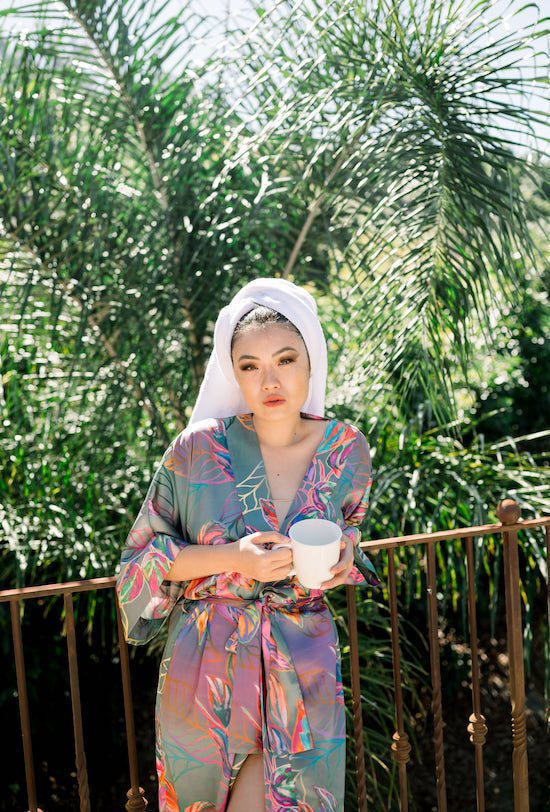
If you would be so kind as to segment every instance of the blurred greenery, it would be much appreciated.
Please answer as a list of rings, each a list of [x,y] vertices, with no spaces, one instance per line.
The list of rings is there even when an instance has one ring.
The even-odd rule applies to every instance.
[[[494,508],[505,494],[517,499],[525,517],[550,511],[548,453],[550,315],[548,308],[549,167],[541,127],[547,127],[549,21],[534,12],[528,24],[508,4],[509,26],[489,0],[463,0],[250,2],[254,21],[247,30],[228,17],[220,47],[203,49],[216,23],[194,5],[135,0],[19,0],[0,12],[0,403],[0,553],[3,588],[111,574],[153,470],[168,441],[186,424],[208,355],[215,315],[241,285],[255,276],[282,275],[308,287],[317,297],[330,351],[328,413],[359,425],[372,445],[375,479],[364,535],[372,538],[494,521]],[[379,714],[368,748],[382,764],[391,736],[391,660],[383,598],[361,602],[362,660]],[[460,544],[439,547],[440,610],[454,624],[464,623],[465,564]],[[500,607],[500,547],[476,543],[476,566],[487,623],[494,630]],[[548,579],[544,544],[536,534],[522,537],[523,596],[529,629],[536,596]],[[422,563],[413,551],[402,551],[399,600],[414,626],[424,611]],[[383,768],[372,767],[369,788],[381,810],[394,795]],[[424,657],[413,644],[404,651],[404,666],[418,682]],[[80,604],[88,631],[98,622],[92,600]],[[102,639],[108,642],[111,611],[102,607]],[[333,611],[344,617],[337,595]]]

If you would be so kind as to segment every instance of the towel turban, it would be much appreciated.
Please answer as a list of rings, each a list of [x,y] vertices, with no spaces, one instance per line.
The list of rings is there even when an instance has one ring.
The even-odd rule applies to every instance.
[[[311,373],[308,397],[302,407],[302,411],[320,416],[324,416],[324,408],[327,372],[327,354],[326,343],[321,325],[318,318],[316,300],[304,289],[287,280],[274,278],[260,278],[245,285],[219,313],[214,330],[214,345],[190,420],[189,425],[208,418],[221,418],[249,412],[234,375],[231,354],[231,340],[236,326],[242,317],[257,306],[265,306],[280,313],[300,331],[309,354]]]

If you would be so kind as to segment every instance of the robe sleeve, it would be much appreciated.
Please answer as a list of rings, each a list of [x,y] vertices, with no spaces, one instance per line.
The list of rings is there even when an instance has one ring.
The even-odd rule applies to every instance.
[[[190,542],[186,538],[186,520],[192,453],[192,437],[184,432],[167,449],[150,485],[146,498],[127,538],[121,557],[121,565],[117,580],[117,589],[124,631],[128,642],[137,645],[145,644],[157,634],[183,592],[184,584],[165,580],[166,575],[170,569],[179,551]]]
[[[341,487],[339,495],[339,500],[341,507],[341,517],[338,522],[344,530],[347,526],[359,528],[366,514],[372,483],[372,471],[370,453],[367,441],[363,434],[357,429],[353,427],[349,427],[355,436],[348,456],[346,460],[345,469],[341,478]],[[356,543],[354,554],[354,566],[348,578],[347,583],[352,584],[362,584],[366,583],[371,586],[377,586],[380,582],[374,566]]]

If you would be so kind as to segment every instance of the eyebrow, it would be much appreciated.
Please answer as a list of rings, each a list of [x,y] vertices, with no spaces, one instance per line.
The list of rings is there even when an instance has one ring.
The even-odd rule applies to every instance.
[[[271,356],[274,357],[288,351],[299,352],[297,348],[289,345],[284,347],[279,350],[275,351]],[[242,354],[244,355],[239,356],[238,361],[247,360],[261,360],[257,357],[252,355]]]

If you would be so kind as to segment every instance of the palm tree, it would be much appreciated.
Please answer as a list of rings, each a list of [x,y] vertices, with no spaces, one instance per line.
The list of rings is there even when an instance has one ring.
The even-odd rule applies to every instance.
[[[534,21],[523,31],[512,8],[508,29],[489,2],[473,4],[464,0],[400,2],[349,0],[336,5],[314,0],[306,3],[277,3],[263,14],[248,39],[244,72],[240,61],[234,69],[247,77],[250,90],[235,102],[243,115],[254,105],[256,128],[247,127],[248,148],[260,148],[267,137],[275,145],[271,177],[291,176],[293,197],[302,213],[302,225],[283,273],[304,274],[321,241],[327,258],[325,269],[332,291],[341,287],[356,334],[358,352],[349,354],[345,374],[357,378],[359,395],[365,402],[365,381],[370,381],[377,395],[388,386],[406,416],[420,401],[429,400],[440,421],[456,414],[453,380],[460,367],[466,377],[472,335],[494,322],[495,299],[508,300],[525,267],[537,266],[528,220],[528,206],[517,177],[527,172],[539,186],[547,172],[536,153],[519,149],[549,117],[544,110],[547,55],[544,51],[545,21]],[[362,362],[364,374],[357,376],[356,366]],[[349,332],[340,335],[349,348]]]
[[[214,302],[225,300],[233,286],[271,268],[270,256],[279,237],[274,228],[277,213],[269,198],[262,195],[257,157],[251,155],[246,166],[225,171],[223,146],[235,121],[222,92],[193,59],[193,31],[204,22],[189,10],[168,18],[165,4],[135,2],[84,2],[21,4],[17,12],[33,24],[16,38],[6,29],[2,37],[2,107],[7,111],[2,133],[2,164],[0,258],[2,265],[2,303],[7,329],[3,338],[3,398],[11,429],[2,448],[5,462],[14,457],[6,511],[31,489],[36,496],[33,528],[16,512],[8,517],[15,530],[13,543],[25,558],[40,560],[28,538],[44,537],[53,551],[59,522],[73,527],[80,540],[74,568],[81,573],[103,566],[111,571],[115,559],[107,552],[119,550],[120,494],[137,498],[150,472],[143,469],[144,458],[154,455],[185,422],[208,351]],[[46,495],[57,491],[60,514],[52,515]],[[102,549],[99,555],[92,540],[101,527]]]
[[[451,415],[450,366],[468,361],[469,325],[490,322],[495,289],[517,281],[517,255],[534,262],[524,203],[514,168],[535,166],[513,147],[541,118],[526,107],[541,86],[536,75],[521,73],[526,51],[545,35],[542,25],[501,35],[488,3],[418,1],[413,4],[349,0],[334,6],[321,1],[257,4],[258,22],[235,52],[197,67],[193,58],[193,33],[206,24],[187,7],[170,18],[170,4],[73,0],[61,3],[20,3],[19,12],[40,25],[18,40],[4,36],[3,85],[9,124],[4,134],[6,186],[2,204],[5,251],[29,279],[52,289],[54,315],[66,309],[75,328],[75,351],[86,341],[86,364],[109,370],[102,383],[139,408],[164,443],[171,427],[185,424],[185,405],[193,398],[207,351],[211,298],[223,297],[250,275],[278,270],[302,280],[325,281],[332,298],[354,302],[347,315],[363,327],[355,331],[367,378],[397,394],[401,403],[431,395],[435,408],[444,396],[440,417]]]

